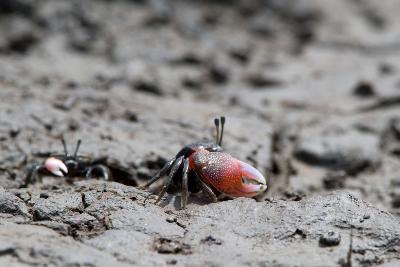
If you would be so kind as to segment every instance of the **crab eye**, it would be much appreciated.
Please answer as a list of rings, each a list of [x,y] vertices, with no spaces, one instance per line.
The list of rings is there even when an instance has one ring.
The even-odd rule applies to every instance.
[[[262,184],[262,183],[254,179],[244,176],[243,178],[242,176],[242,183],[247,185],[249,184],[258,185]]]

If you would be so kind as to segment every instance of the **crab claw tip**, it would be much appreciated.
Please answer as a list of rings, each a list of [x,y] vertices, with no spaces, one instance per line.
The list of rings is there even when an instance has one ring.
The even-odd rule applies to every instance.
[[[252,195],[255,195],[264,192],[267,188],[267,183],[265,178],[257,169],[246,163],[242,162],[240,163],[242,170],[242,172],[243,190]]]
[[[56,158],[52,157],[49,158],[45,160],[44,166],[49,172],[57,176],[64,176],[64,172],[66,175],[68,172],[68,170],[65,164],[60,160]]]

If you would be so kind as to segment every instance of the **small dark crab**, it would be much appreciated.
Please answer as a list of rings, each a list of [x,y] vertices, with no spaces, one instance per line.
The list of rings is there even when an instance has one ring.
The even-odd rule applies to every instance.
[[[177,188],[181,190],[181,208],[185,208],[187,203],[188,192],[196,193],[202,190],[215,202],[217,201],[217,194],[222,194],[233,197],[252,197],[261,193],[267,189],[266,180],[258,170],[248,164],[234,158],[223,150],[221,146],[222,142],[225,120],[225,116],[214,120],[217,133],[215,142],[209,141],[201,141],[190,144],[181,149],[176,156],[167,162],[158,173],[153,176],[142,188],[149,186],[164,176],[168,175],[167,180],[157,198],[156,202],[157,204],[167,191],[169,193]]]
[[[33,165],[28,172],[25,182],[27,185],[35,182],[39,179],[41,179],[41,175],[45,175],[73,177],[84,177],[88,179],[90,178],[97,177],[107,180],[112,180],[126,184],[136,186],[137,183],[129,169],[122,166],[115,160],[110,159],[107,157],[100,157],[96,158],[86,155],[77,155],[81,144],[81,140],[78,140],[75,150],[73,154],[69,154],[64,137],[61,139],[64,150],[64,154],[46,154],[47,158],[42,163]]]

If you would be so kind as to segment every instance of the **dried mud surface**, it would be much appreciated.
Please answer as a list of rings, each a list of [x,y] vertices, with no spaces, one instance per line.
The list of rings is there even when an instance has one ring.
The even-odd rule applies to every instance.
[[[279,0],[226,1],[98,0],[87,1],[25,0],[7,0],[0,4],[0,266],[398,266],[400,262],[400,67],[400,7],[396,0],[311,1]],[[180,197],[168,195],[159,206],[154,204],[155,195],[131,185],[143,183],[186,144],[214,136],[212,118],[221,115],[228,117],[223,147],[237,158],[255,166],[268,177],[269,191],[256,200],[242,198],[212,203],[202,194],[190,196],[187,210],[179,210]],[[119,177],[113,182],[94,179],[44,177],[40,181],[26,185],[26,174],[32,165],[40,162],[50,153],[63,151],[60,140],[64,136],[71,151],[78,139],[82,139],[81,153],[97,158],[105,157],[130,170],[134,181]]]

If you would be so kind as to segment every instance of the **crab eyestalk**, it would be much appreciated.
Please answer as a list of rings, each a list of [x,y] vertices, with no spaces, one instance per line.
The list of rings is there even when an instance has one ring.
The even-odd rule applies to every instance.
[[[52,157],[51,157],[47,159],[46,160],[44,164],[44,168],[48,171],[54,175],[59,176],[63,176],[68,173],[68,170],[65,164],[60,160],[56,158]]]

